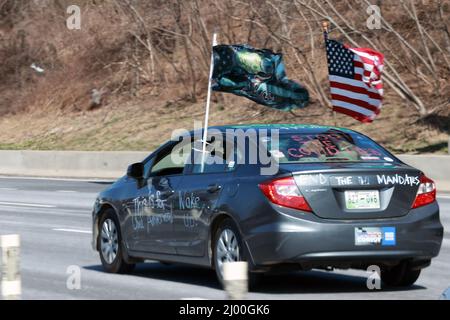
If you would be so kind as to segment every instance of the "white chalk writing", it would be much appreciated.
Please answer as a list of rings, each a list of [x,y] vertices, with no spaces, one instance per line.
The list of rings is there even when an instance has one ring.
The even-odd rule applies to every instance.
[[[167,203],[167,199],[161,199],[161,191],[152,192],[150,191],[147,197],[139,197],[132,200],[132,210],[126,208],[131,215],[132,219],[132,226],[134,230],[144,229],[144,219],[146,216],[147,226],[147,231],[149,231],[149,227],[151,227],[165,223],[173,223],[173,214],[172,205]]]
[[[202,212],[203,206],[200,200],[200,197],[195,195],[194,193],[179,192],[179,208],[182,210],[189,210],[189,212],[183,214],[183,220],[185,228],[193,228],[197,226],[197,222]]]
[[[420,180],[418,176],[409,176],[408,174],[402,175],[397,174],[393,175],[386,175],[382,174],[384,175],[377,175],[377,180],[379,184],[390,185],[394,184],[405,185],[415,186],[420,184]]]
[[[328,180],[326,176],[322,174],[308,174],[306,175],[300,175],[299,179],[300,185],[324,185],[328,183]]]
[[[349,185],[353,184],[353,181],[352,176],[349,176],[345,177],[336,177],[338,184],[339,185]]]

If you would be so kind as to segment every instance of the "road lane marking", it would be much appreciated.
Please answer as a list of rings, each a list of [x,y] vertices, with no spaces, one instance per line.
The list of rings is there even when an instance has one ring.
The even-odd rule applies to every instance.
[[[49,224],[50,223],[42,223],[30,222],[25,220],[20,221],[14,220],[7,220],[2,218],[0,221],[0,224],[2,227],[6,225],[10,225],[14,226],[23,227],[30,228],[28,227],[39,228],[44,228],[48,234]],[[65,229],[65,226],[58,226],[56,225],[51,228],[60,228]],[[80,230],[84,227],[80,226]]]
[[[207,300],[206,298],[196,297],[189,297],[185,298],[181,298],[180,300]]]
[[[57,207],[53,205],[39,204],[30,203],[12,202],[6,202],[0,201],[0,205],[13,206],[33,207],[50,208],[55,208]]]
[[[87,207],[86,209],[82,208],[78,210],[76,209],[48,208],[28,207],[10,206],[4,205],[0,205],[0,212],[2,216],[6,215],[10,215],[12,216],[18,213],[25,215],[31,215],[35,216],[40,213],[40,218],[43,216],[67,217],[69,216],[79,218],[92,220],[91,210]]]
[[[92,232],[93,231],[85,230],[74,229],[58,228],[54,228],[51,230],[58,231],[67,232],[80,233],[91,234]]]
[[[449,196],[445,195],[437,195],[438,200],[440,198],[446,199],[450,199],[450,194]]]
[[[1,186],[0,190],[9,191],[15,191],[19,189],[16,188],[2,187]]]
[[[104,183],[104,182],[113,184],[112,183],[118,179],[120,177],[108,179],[109,178],[68,178],[48,177],[44,177],[22,176],[10,176],[0,175],[0,179],[21,180],[40,180],[57,181],[78,182],[92,182],[94,183],[99,182]]]
[[[77,191],[69,190],[57,190],[57,192],[62,193],[77,193]]]

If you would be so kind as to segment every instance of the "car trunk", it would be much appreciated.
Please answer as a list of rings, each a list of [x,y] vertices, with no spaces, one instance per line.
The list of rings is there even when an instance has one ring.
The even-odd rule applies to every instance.
[[[282,169],[292,172],[299,189],[316,215],[326,219],[380,219],[404,216],[409,212],[414,201],[420,182],[420,171],[404,164],[396,163],[318,163],[314,164],[294,164],[282,165]]]

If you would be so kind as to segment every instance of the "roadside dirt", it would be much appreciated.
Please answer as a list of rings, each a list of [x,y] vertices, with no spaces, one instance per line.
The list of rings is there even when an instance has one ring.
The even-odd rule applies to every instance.
[[[189,130],[194,129],[194,121],[198,121],[201,126],[204,119],[204,103],[201,99],[196,103],[177,101],[165,102],[157,97],[146,96],[137,100],[116,102],[95,110],[75,112],[43,110],[4,116],[0,118],[0,149],[83,150],[150,150],[171,137],[172,131],[183,128]],[[448,121],[449,113],[444,111],[432,117],[421,120],[415,115],[408,115],[408,109],[395,101],[395,97],[387,98],[381,114],[372,124],[361,124],[351,118],[338,114],[334,117],[330,111],[316,104],[294,113],[278,111],[248,102],[245,99],[228,95],[214,93],[209,122],[209,125],[264,123],[309,123],[347,127],[368,135],[394,152],[409,153],[446,153],[448,132],[442,131],[443,124],[435,125],[439,121]]]

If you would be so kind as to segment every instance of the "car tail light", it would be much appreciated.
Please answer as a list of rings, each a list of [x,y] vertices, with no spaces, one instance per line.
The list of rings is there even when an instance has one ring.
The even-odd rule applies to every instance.
[[[428,178],[424,175],[423,174],[420,178],[420,183],[415,200],[412,207],[413,209],[416,208],[429,204],[435,201],[436,199],[436,190],[435,186],[434,181]]]
[[[293,177],[287,177],[285,178],[281,178],[260,184],[259,183],[259,187],[267,198],[273,203],[282,206],[301,210],[305,211],[312,212],[312,210],[298,188]]]

